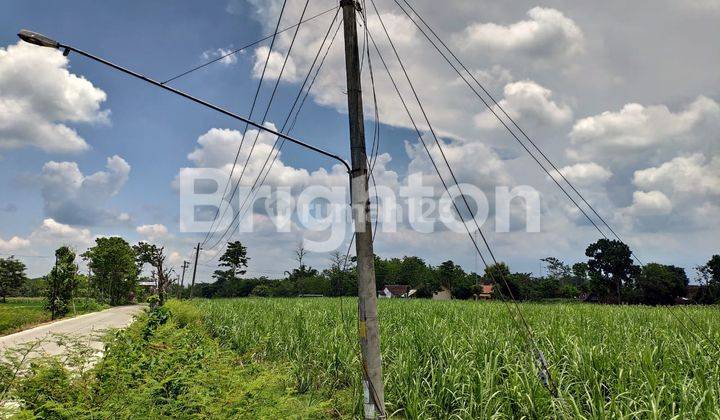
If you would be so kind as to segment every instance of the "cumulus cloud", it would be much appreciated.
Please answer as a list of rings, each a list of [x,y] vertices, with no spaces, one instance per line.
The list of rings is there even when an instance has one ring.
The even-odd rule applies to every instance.
[[[527,12],[529,19],[516,22],[509,25],[502,25],[494,23],[476,23],[469,26],[465,29],[462,38],[458,37],[456,42],[461,48],[487,51],[492,53],[525,54],[532,57],[543,57],[549,60],[574,55],[583,51],[584,41],[583,33],[573,20],[565,16],[562,12],[552,8],[534,7]]]
[[[0,149],[16,149],[26,147],[33,147],[48,152],[72,153],[86,150],[90,147],[86,142],[68,123],[104,123],[108,121],[109,111],[100,109],[106,98],[106,94],[87,80],[68,71],[68,60],[61,52],[47,48],[39,48],[23,42],[0,49]]]
[[[639,154],[651,151],[657,152],[657,148],[677,149],[687,147],[690,142],[698,137],[696,131],[706,122],[717,124],[720,120],[720,104],[713,100],[704,96],[700,96],[679,112],[673,112],[665,105],[644,106],[636,103],[627,104],[618,112],[607,111],[597,115],[581,119],[573,126],[570,137],[573,148],[568,151],[568,156],[576,160],[595,159],[621,161],[638,157]]]
[[[698,195],[720,194],[720,155],[709,161],[700,153],[696,153],[689,156],[683,156],[675,158],[658,166],[634,172],[633,182],[636,186],[645,189],[659,189],[671,193],[684,193]]]
[[[143,225],[136,227],[136,232],[143,237],[148,239],[152,241],[160,239],[167,238],[169,234],[167,227],[162,224],[150,224],[146,225]]]
[[[19,250],[29,248],[30,246],[30,242],[28,239],[22,238],[18,236],[14,236],[6,241],[0,236],[0,252],[4,253],[8,253],[15,252]]]
[[[569,122],[572,117],[572,111],[568,105],[558,104],[551,99],[552,91],[530,80],[525,80],[506,84],[504,90],[504,98],[499,101],[499,105],[515,120],[529,121],[537,125],[560,125]],[[490,111],[487,110],[475,116],[475,122],[478,127],[485,129],[499,128],[501,126],[497,119]],[[499,115],[504,116],[498,108],[494,107],[495,112]]]
[[[585,163],[579,163],[563,167],[559,169],[560,173],[571,182],[580,186],[591,186],[603,183],[609,179],[612,175],[610,171],[599,165],[593,162],[589,162]]]
[[[242,53],[242,51],[234,54],[229,54],[234,51],[230,48],[219,48],[215,49],[211,49],[204,51],[201,55],[202,60],[206,61],[221,58],[217,61],[221,64],[228,66],[237,63],[237,55]]]
[[[283,81],[292,82],[297,80],[298,78],[296,66],[293,57],[288,57],[284,70],[282,68],[285,59],[284,55],[276,51],[271,52],[269,58],[267,58],[269,47],[265,46],[260,46],[255,51],[255,60],[253,68],[253,77],[257,78],[261,77],[266,58],[268,62],[265,72],[265,77],[269,80],[273,80],[279,78],[282,69],[282,79]]]
[[[242,132],[231,129],[212,128],[198,138],[198,147],[188,154],[188,159],[198,168],[206,167],[222,169],[230,174],[238,148],[242,145],[233,176],[234,180],[238,180],[242,173],[241,185],[248,186],[252,185],[260,172],[267,158],[278,152],[273,147],[276,136],[263,131],[258,135],[258,130],[248,130],[244,143]],[[282,151],[267,178],[267,185],[299,186],[312,184],[327,185],[346,185],[347,177],[343,166],[339,164],[334,165],[332,170],[328,171],[322,168],[312,172],[305,169],[288,166],[282,161]],[[253,158],[248,160],[251,149],[257,135],[257,142],[253,150]],[[266,123],[267,127],[275,129],[275,125],[271,123]],[[269,168],[272,157],[266,162]],[[242,168],[247,161],[247,168]]]
[[[80,170],[76,162],[60,162],[50,161],[43,166],[42,173],[39,179],[44,203],[45,213],[59,222],[77,225],[94,225],[100,223],[111,223],[123,219],[123,214],[118,215],[104,208],[107,201],[118,193],[127,181],[131,167],[124,159],[116,155],[107,159],[106,170],[96,172],[90,175],[84,175]]]
[[[632,214],[642,216],[664,215],[670,213],[672,210],[672,204],[670,200],[666,195],[659,191],[651,191],[647,192],[641,191],[635,191],[633,194],[633,200],[629,210]]]
[[[26,237],[14,236],[8,240],[3,240],[0,236],[0,251],[5,252],[14,252],[20,250],[31,250],[44,249],[48,247],[58,247],[62,245],[67,245],[79,248],[85,247],[92,243],[93,238],[89,230],[60,223],[51,218],[47,218]]]

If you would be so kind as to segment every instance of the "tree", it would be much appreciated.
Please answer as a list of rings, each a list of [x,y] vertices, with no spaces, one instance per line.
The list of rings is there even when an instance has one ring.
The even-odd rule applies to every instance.
[[[713,255],[709,261],[704,265],[696,267],[700,279],[703,284],[701,295],[696,298],[701,303],[708,304],[720,302],[720,255]]]
[[[26,279],[25,273],[26,265],[12,256],[6,259],[0,258],[0,295],[2,298],[3,303],[6,302],[6,296],[22,287]]]
[[[512,275],[507,264],[501,262],[490,265],[485,268],[484,276],[486,282],[495,284],[493,293],[499,297],[502,297],[520,299],[520,288],[515,279]]]
[[[568,280],[572,278],[572,271],[570,267],[557,258],[553,257],[547,257],[540,260],[545,262],[548,273],[549,276],[556,279],[561,285],[565,284]]]
[[[621,301],[621,291],[623,286],[632,286],[632,282],[640,272],[640,268],[633,264],[631,251],[627,245],[620,241],[616,240],[601,239],[587,247],[585,253],[588,258],[588,268],[591,275],[596,274],[602,279],[607,291],[613,290],[618,303]]]
[[[225,270],[216,270],[213,275],[219,285],[239,279],[242,275],[246,274],[246,269],[248,265],[249,258],[247,256],[247,251],[246,247],[242,245],[240,241],[236,241],[232,242],[229,242],[226,250],[219,260],[220,264],[219,265],[226,268]]]
[[[684,295],[687,284],[687,277],[681,268],[654,263],[649,263],[643,267],[642,271],[637,280],[637,287],[640,297],[642,303],[650,305],[666,305],[674,303],[676,297]]]
[[[164,253],[164,247],[159,247],[153,244],[141,242],[133,247],[136,256],[139,269],[141,270],[145,263],[153,267],[152,276],[156,281],[157,285],[159,301],[158,303],[160,306],[164,305],[166,292],[172,281],[171,276],[174,269],[165,267],[165,263],[166,257]]]
[[[127,302],[131,293],[135,291],[138,283],[139,268],[136,260],[137,256],[134,249],[123,239],[119,237],[106,237],[96,239],[96,245],[81,255],[86,262],[90,272],[90,285],[97,293],[102,300],[106,300],[112,305],[117,305]]]
[[[442,263],[438,266],[436,271],[438,283],[444,288],[451,290],[455,285],[459,284],[466,274],[463,269],[452,261],[449,260]]]
[[[67,314],[69,310],[69,305],[72,299],[74,290],[76,285],[76,279],[78,267],[75,263],[76,254],[68,246],[63,246],[55,251],[56,262],[49,275],[47,276],[48,288],[46,307],[51,313],[51,318],[54,320]]]

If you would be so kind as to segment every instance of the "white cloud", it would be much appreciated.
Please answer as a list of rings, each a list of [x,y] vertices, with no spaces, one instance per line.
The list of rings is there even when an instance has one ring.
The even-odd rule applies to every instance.
[[[81,172],[76,162],[59,162],[51,161],[46,163],[39,178],[46,214],[60,222],[78,225],[93,225],[99,223],[108,223],[123,219],[123,214],[117,215],[104,209],[105,202],[120,191],[128,179],[131,166],[123,159],[116,155],[107,159],[106,171],[99,171],[87,176]]]
[[[288,82],[296,81],[298,78],[296,66],[293,57],[288,57],[284,70],[281,68],[283,67],[284,55],[274,50],[270,55],[265,73],[265,79],[273,81],[279,77],[282,69],[282,80]],[[260,46],[255,51],[255,62],[253,68],[253,77],[257,78],[261,77],[265,61],[267,58],[269,47],[265,46]]]
[[[680,112],[673,112],[664,105],[645,106],[634,103],[627,104],[618,112],[605,111],[601,114],[581,119],[576,122],[570,134],[571,141],[574,147],[567,154],[575,160],[598,159],[620,161],[635,158],[640,154],[663,146],[673,149],[687,147],[689,141],[697,137],[694,131],[702,126],[704,121],[720,122],[720,104],[707,97],[700,96]]]
[[[526,54],[533,57],[543,57],[549,60],[574,55],[583,51],[584,45],[584,36],[582,32],[572,19],[568,18],[561,12],[551,8],[535,7],[526,12],[530,19],[517,22],[506,26],[493,23],[476,23],[469,26],[465,29],[462,38],[457,37],[456,44],[463,48],[481,50],[490,52],[514,54]]]
[[[499,105],[515,120],[521,120],[533,122],[537,125],[560,125],[569,122],[572,117],[572,111],[569,106],[563,104],[559,105],[551,99],[552,91],[530,80],[525,80],[506,84],[504,90],[504,98],[499,101]],[[487,110],[475,116],[475,122],[478,127],[485,129],[500,128],[501,126],[497,119],[490,111]],[[496,113],[504,118],[504,116],[498,108],[494,107]]]
[[[666,195],[659,191],[650,191],[648,192],[638,191],[633,192],[633,201],[631,206],[629,209],[632,215],[643,216],[664,215],[671,212],[673,207],[671,201]]]
[[[15,252],[19,250],[29,248],[30,246],[30,241],[26,239],[14,235],[11,239],[5,240],[0,237],[0,252],[4,253],[8,253]]]
[[[66,244],[68,245],[87,246],[92,243],[93,239],[89,229],[73,227],[67,224],[60,223],[51,218],[45,218],[39,228],[30,235],[30,239],[33,244],[38,242],[48,244],[53,244],[58,246]]]
[[[35,147],[47,152],[57,152],[70,153],[87,150],[89,146],[68,123],[104,123],[108,121],[109,110],[101,110],[101,105],[106,99],[106,94],[84,78],[71,74],[67,69],[69,60],[59,51],[38,47],[22,42],[0,49],[0,149],[16,149],[26,147]]]
[[[591,186],[603,183],[609,179],[612,175],[610,171],[599,165],[593,162],[589,162],[585,163],[579,163],[563,167],[558,170],[572,183],[582,186]]]
[[[222,58],[218,60],[219,63],[227,66],[237,63],[237,55],[242,53],[243,51],[232,54],[230,54],[234,51],[230,48],[227,49],[223,48],[218,48],[214,50],[211,49],[204,51],[201,56],[204,61],[208,61],[222,57]]]
[[[634,173],[633,182],[636,186],[645,189],[657,189],[672,193],[684,193],[697,195],[720,194],[720,155],[709,161],[699,152],[692,155],[677,157],[659,166],[637,171]]]
[[[168,238],[169,234],[167,227],[161,224],[149,224],[147,225],[143,225],[136,227],[136,232],[142,236],[152,241],[159,239]]]

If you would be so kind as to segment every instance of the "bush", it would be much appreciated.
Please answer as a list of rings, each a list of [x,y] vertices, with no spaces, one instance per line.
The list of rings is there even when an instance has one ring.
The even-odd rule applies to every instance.
[[[166,303],[165,306],[169,311],[173,320],[177,323],[178,326],[183,327],[200,322],[202,318],[202,314],[196,306],[189,303],[176,300],[171,300]]]

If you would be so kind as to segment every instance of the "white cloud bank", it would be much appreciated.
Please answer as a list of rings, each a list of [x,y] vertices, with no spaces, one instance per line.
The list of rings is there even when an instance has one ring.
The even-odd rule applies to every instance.
[[[33,147],[49,152],[75,153],[87,150],[90,145],[67,123],[108,123],[109,110],[101,110],[101,105],[106,99],[106,94],[84,78],[71,74],[68,70],[68,60],[60,51],[37,47],[23,42],[0,49],[0,149],[17,149],[25,147]]]
[[[584,34],[575,22],[556,9],[539,7],[534,7],[527,12],[529,19],[516,22],[509,25],[501,25],[494,23],[475,23],[466,28],[462,38],[458,38],[456,43],[468,49],[481,50],[493,53],[500,53],[515,54],[520,53],[535,57],[543,57],[550,60],[574,55],[584,51]]]

